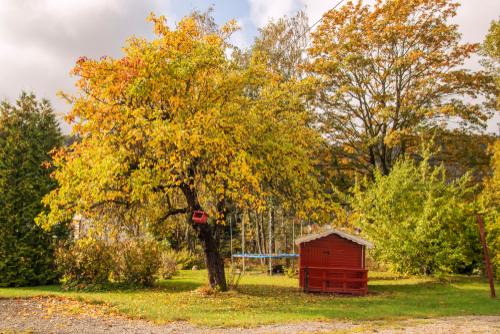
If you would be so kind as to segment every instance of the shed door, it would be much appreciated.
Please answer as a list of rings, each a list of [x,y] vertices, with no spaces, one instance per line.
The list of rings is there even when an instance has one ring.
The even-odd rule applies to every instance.
[[[308,266],[314,268],[324,268],[328,267],[328,247],[322,246],[310,246],[308,254]],[[321,278],[325,275],[326,271],[321,269],[310,269],[309,274],[310,276],[309,283],[310,288],[315,289],[323,289],[323,282]]]
[[[308,258],[308,266],[311,267],[328,267],[328,247],[324,247],[312,246],[314,247],[309,247]]]

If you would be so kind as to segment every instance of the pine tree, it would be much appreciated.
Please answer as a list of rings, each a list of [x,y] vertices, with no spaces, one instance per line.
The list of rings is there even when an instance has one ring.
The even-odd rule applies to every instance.
[[[53,282],[58,278],[54,266],[54,244],[67,234],[67,229],[60,224],[55,226],[50,232],[46,232],[35,224],[34,218],[43,211],[42,197],[57,187],[57,182],[49,176],[53,170],[46,164],[52,161],[48,153],[55,148],[60,148],[62,144],[62,136],[49,100],[36,101],[35,94],[23,92],[14,106],[6,101],[0,102],[0,286],[42,285]]]

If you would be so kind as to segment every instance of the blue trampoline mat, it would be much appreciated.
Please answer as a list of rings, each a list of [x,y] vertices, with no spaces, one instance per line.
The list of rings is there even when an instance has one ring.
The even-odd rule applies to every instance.
[[[231,256],[235,257],[256,258],[297,258],[300,256],[297,254],[285,254],[278,253],[274,254],[270,254],[272,255],[266,254],[235,254]]]

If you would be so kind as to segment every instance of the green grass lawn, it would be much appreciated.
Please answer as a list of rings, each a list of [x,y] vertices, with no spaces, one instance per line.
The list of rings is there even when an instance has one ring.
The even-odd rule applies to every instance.
[[[500,299],[490,299],[489,285],[485,279],[454,276],[452,283],[441,283],[424,278],[396,279],[386,274],[371,272],[369,285],[370,295],[364,296],[319,294],[315,293],[307,294],[299,292],[298,280],[282,276],[267,276],[263,274],[251,273],[243,277],[238,288],[234,291],[212,295],[197,294],[196,290],[207,284],[206,270],[198,271],[183,271],[172,279],[159,282],[152,289],[93,293],[77,292],[62,292],[59,286],[48,286],[21,288],[0,288],[0,298],[24,298],[47,295],[73,297],[90,302],[107,304],[134,318],[146,318],[158,323],[174,321],[186,321],[203,326],[255,326],[264,324],[313,320],[395,320],[411,318],[424,318],[442,316],[500,314]]]

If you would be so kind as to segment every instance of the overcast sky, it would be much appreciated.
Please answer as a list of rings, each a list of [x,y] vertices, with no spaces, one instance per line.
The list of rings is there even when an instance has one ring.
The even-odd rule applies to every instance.
[[[190,1],[174,0],[0,0],[0,98],[14,102],[22,89],[35,92],[36,96],[50,99],[56,111],[68,110],[68,106],[55,95],[59,90],[74,92],[75,77],[71,78],[68,74],[80,56],[96,58],[106,55],[117,58],[122,56],[121,49],[129,36],[134,35],[154,39],[152,24],[146,24],[147,18],[152,11],[158,16],[165,15],[172,26],[193,9],[205,10],[210,6],[214,7],[214,16],[219,26],[232,19],[237,19],[242,30],[233,36],[231,42],[237,46],[244,47],[251,44],[258,28],[264,26],[269,17],[278,18],[286,15],[290,16],[307,6],[307,12],[311,23],[315,22],[339,1],[309,0],[194,0]],[[492,20],[500,17],[500,0],[462,0],[458,13],[452,22],[459,24],[465,42],[482,42]],[[471,69],[480,69],[477,57],[467,62],[467,67]],[[496,123],[500,122],[500,117],[496,116],[489,127],[489,131],[497,131]],[[65,123],[60,125],[65,133],[70,133],[70,127]],[[376,0],[367,0],[364,4],[374,4]]]

